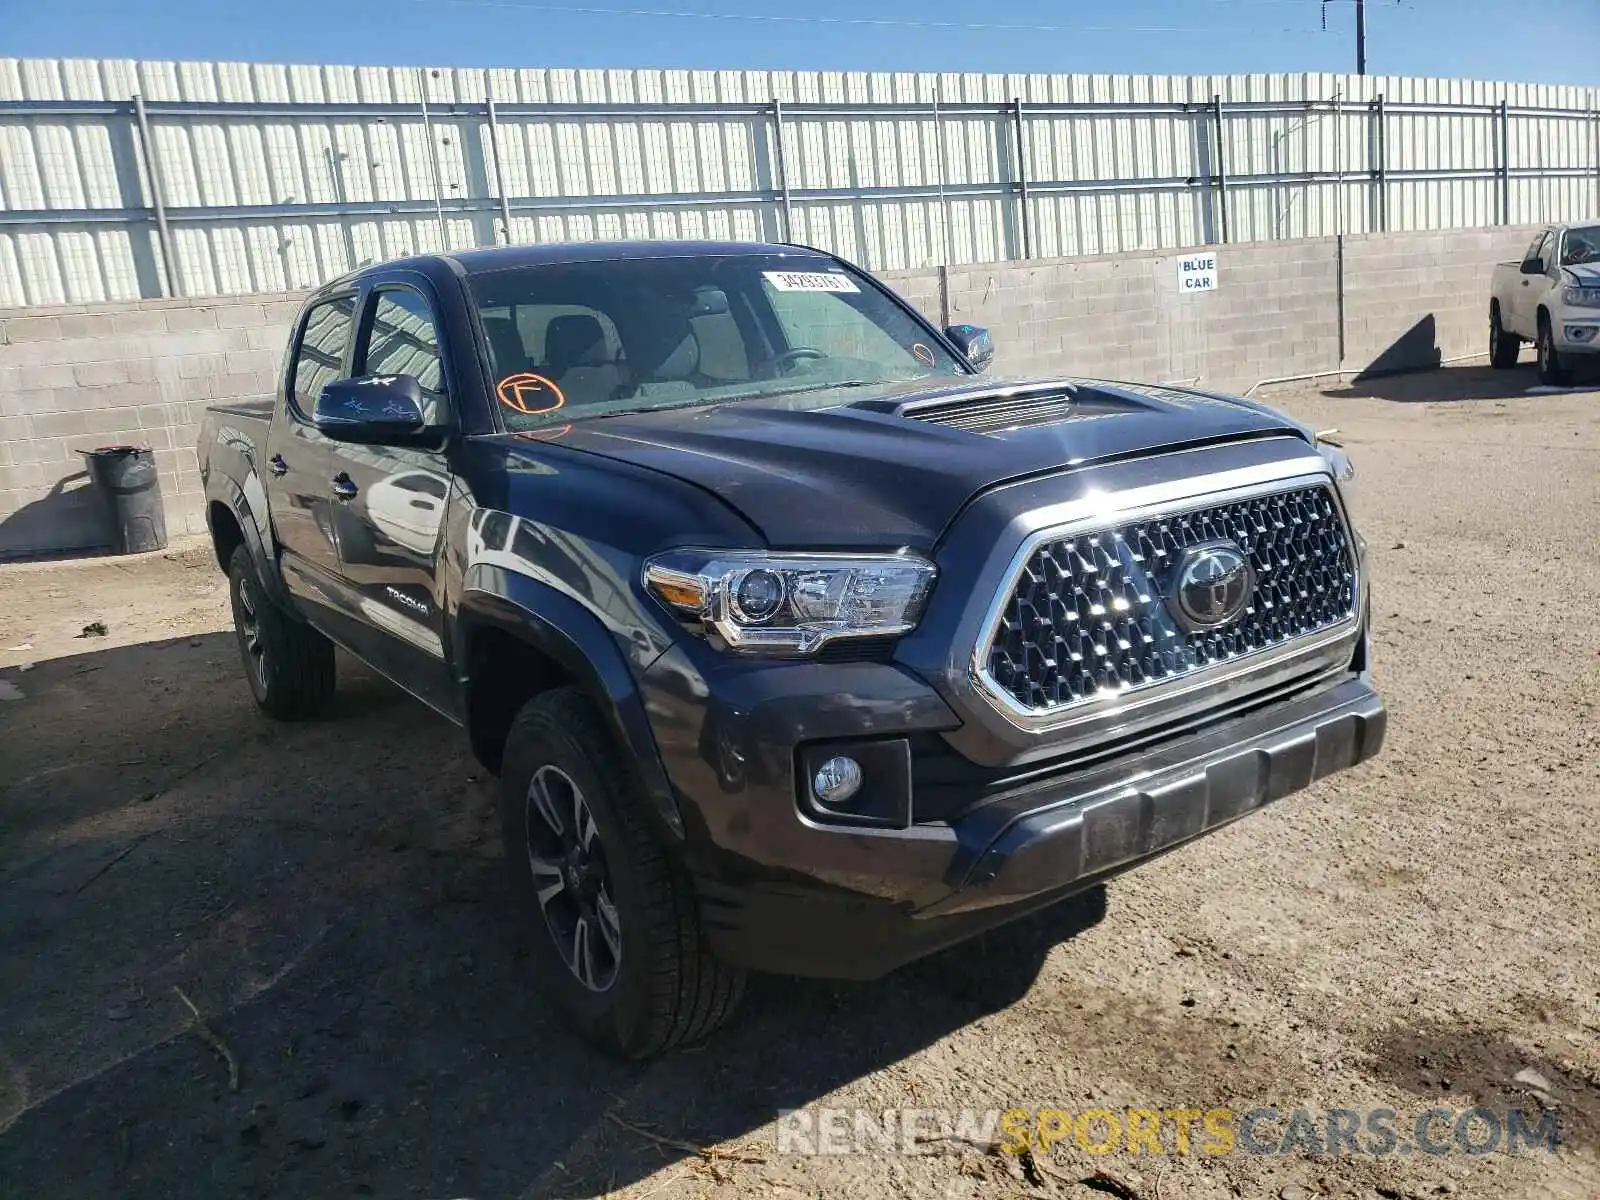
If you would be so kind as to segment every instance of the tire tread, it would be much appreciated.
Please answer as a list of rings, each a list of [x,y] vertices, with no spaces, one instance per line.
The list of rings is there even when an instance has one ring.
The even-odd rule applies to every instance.
[[[256,697],[261,708],[275,718],[290,720],[321,715],[330,707],[336,684],[336,664],[332,642],[310,626],[291,618],[266,596],[249,549],[242,544],[235,548],[230,564],[230,577],[243,572],[255,583],[257,618],[268,646],[267,663],[268,682],[266,695]]]
[[[613,1045],[614,1050],[630,1058],[649,1058],[702,1039],[726,1022],[742,998],[746,977],[744,970],[720,961],[709,949],[701,929],[693,885],[685,868],[667,853],[650,827],[637,788],[603,719],[588,696],[579,687],[567,686],[542,693],[528,702],[513,720],[507,745],[556,733],[577,743],[591,769],[599,776],[623,834],[627,861],[638,874],[648,928],[643,937],[651,950],[650,1005],[637,1036],[627,1045]]]

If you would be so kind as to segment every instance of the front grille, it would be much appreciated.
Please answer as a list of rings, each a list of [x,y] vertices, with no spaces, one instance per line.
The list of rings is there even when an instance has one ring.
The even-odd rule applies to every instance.
[[[1039,543],[1026,560],[996,625],[985,663],[991,683],[1030,714],[1048,713],[1091,700],[1155,685],[1210,666],[1283,645],[1343,623],[1356,613],[1356,583],[1350,537],[1329,486],[1314,485],[1171,513],[1110,528],[1091,529]],[[1164,599],[1186,549],[1214,542],[1234,542],[1254,569],[1254,586],[1241,617],[1224,627],[1191,631],[1178,623]]]

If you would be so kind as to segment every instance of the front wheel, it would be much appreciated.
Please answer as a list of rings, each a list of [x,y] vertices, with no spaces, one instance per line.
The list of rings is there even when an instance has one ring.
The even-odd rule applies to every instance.
[[[714,958],[700,929],[692,885],[682,866],[667,854],[652,832],[624,758],[591,701],[578,688],[566,687],[541,694],[522,707],[507,736],[501,779],[503,832],[509,869],[529,923],[541,985],[574,1028],[611,1053],[630,1060],[651,1057],[708,1035],[731,1016],[744,991],[745,972]]]
[[[1505,330],[1503,326],[1499,304],[1491,305],[1490,322],[1490,359],[1492,367],[1503,370],[1513,368],[1517,365],[1520,352],[1521,339]]]
[[[328,709],[335,690],[335,662],[333,645],[322,634],[286,614],[266,596],[248,548],[241,544],[234,551],[229,564],[230,597],[241,658],[252,694],[261,709],[277,719],[292,719],[316,715]]]
[[[1552,326],[1548,317],[1542,314],[1539,321],[1537,348],[1539,381],[1546,386],[1565,387],[1570,383],[1569,373],[1561,360],[1555,345]]]

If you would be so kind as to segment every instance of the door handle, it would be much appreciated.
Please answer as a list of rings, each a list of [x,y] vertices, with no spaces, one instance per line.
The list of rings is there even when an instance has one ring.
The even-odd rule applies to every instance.
[[[341,473],[331,481],[331,490],[335,496],[342,500],[348,500],[354,498],[359,490],[357,486],[346,473]]]
[[[1525,279],[1522,282],[1522,286],[1526,287],[1530,286],[1530,281]]]
[[[286,474],[288,470],[288,465],[281,454],[274,454],[269,460],[269,467],[272,474],[280,477]]]

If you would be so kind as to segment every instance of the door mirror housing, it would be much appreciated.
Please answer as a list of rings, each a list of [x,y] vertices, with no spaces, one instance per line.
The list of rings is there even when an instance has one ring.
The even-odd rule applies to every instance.
[[[966,359],[971,366],[980,371],[986,370],[994,358],[995,350],[989,329],[969,324],[947,326],[944,333]]]
[[[1546,273],[1547,269],[1546,263],[1542,257],[1536,257],[1524,261],[1521,268],[1521,272],[1526,275],[1541,275]]]
[[[340,380],[327,384],[318,397],[313,414],[313,424],[321,433],[338,440],[376,444],[412,442],[429,432],[423,405],[424,399],[420,381],[411,375],[374,375]]]

